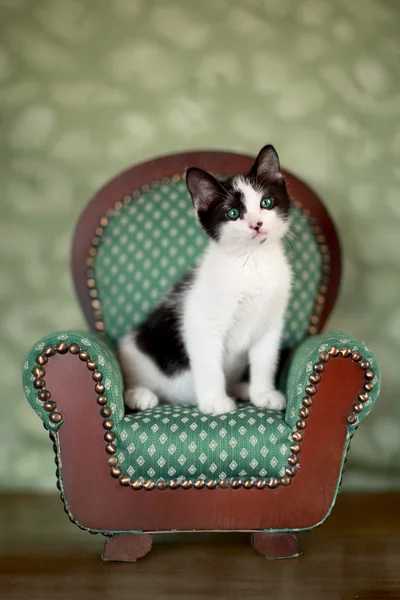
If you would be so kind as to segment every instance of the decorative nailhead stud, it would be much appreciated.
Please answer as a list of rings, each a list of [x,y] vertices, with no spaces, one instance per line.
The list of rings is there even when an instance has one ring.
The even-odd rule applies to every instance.
[[[141,489],[143,484],[142,483],[139,479],[132,481],[130,485],[131,485],[131,488],[135,490],[139,490]]]
[[[357,417],[353,414],[351,414],[347,416],[347,420],[346,418],[348,424],[353,424],[357,422]]]
[[[50,414],[50,417],[49,417],[52,423],[56,424],[62,421],[62,416],[60,412],[55,411]]]
[[[315,385],[312,384],[307,386],[306,385],[305,392],[310,396],[314,395],[317,391],[317,389]]]

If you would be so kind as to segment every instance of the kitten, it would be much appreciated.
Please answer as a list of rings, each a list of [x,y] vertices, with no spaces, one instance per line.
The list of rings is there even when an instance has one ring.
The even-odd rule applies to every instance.
[[[289,198],[276,151],[270,144],[262,148],[249,174],[234,176],[221,182],[199,168],[189,168],[186,177],[187,186],[200,224],[211,240],[197,268],[187,274],[135,331],[124,336],[119,343],[120,357],[126,380],[125,404],[134,409],[147,409],[157,405],[159,396],[170,403],[198,404],[200,411],[216,416],[236,409],[233,397],[251,401],[258,408],[285,409],[285,397],[273,387],[280,342],[291,285],[291,271],[284,252],[283,239],[289,228]],[[250,363],[250,384],[241,383],[244,371]]]

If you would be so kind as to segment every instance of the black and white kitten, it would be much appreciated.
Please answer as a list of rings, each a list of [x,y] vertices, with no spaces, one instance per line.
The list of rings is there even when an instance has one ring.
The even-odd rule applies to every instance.
[[[197,268],[187,274],[138,328],[120,339],[119,350],[126,381],[125,404],[134,409],[146,409],[156,406],[160,397],[169,403],[197,404],[201,412],[214,415],[236,410],[233,397],[248,399],[259,408],[284,409],[285,397],[273,386],[281,337],[291,284],[291,270],[284,253],[283,240],[289,228],[289,198],[276,151],[268,144],[260,152],[249,173],[220,181],[201,169],[191,167],[187,172],[187,184],[199,222],[210,238],[210,242]],[[250,384],[240,383],[247,364],[250,364]]]

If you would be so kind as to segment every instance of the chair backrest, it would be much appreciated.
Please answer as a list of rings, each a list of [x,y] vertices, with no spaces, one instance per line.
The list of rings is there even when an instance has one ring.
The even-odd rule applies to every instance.
[[[247,156],[223,152],[194,152],[163,157],[131,168],[118,176],[99,191],[88,205],[79,220],[75,233],[72,250],[72,268],[76,290],[91,328],[107,334],[114,341],[129,330],[136,327],[169,289],[198,258],[207,243],[207,238],[196,222],[191,200],[186,188],[184,173],[187,166],[198,166],[216,174],[224,175],[245,172],[249,169],[254,159]],[[340,249],[337,234],[328,213],[316,195],[301,181],[289,173],[285,173],[293,205],[291,209],[292,236],[287,241],[287,251],[294,273],[294,284],[286,320],[283,342],[283,348],[290,349],[306,337],[320,331],[333,305],[337,293],[340,276]]]

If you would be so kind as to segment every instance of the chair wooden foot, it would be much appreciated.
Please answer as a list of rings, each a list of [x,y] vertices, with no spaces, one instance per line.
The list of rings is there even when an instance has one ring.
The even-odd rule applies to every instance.
[[[104,561],[115,561],[134,562],[138,559],[146,555],[151,549],[153,536],[149,534],[122,533],[120,534],[114,535],[106,541],[103,555],[102,557]]]
[[[264,555],[268,559],[296,558],[300,555],[297,535],[290,533],[267,533],[261,532],[252,534],[251,539],[252,546],[260,553]]]

